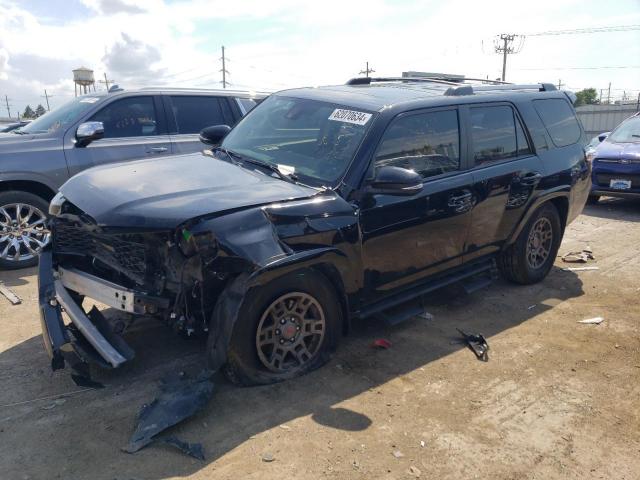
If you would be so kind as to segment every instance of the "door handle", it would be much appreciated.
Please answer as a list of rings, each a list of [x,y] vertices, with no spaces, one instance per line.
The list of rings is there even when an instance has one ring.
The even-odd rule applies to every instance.
[[[148,151],[147,149],[147,153],[163,153],[168,151],[168,148],[166,147],[151,147]]]
[[[529,172],[519,177],[519,184],[526,186],[533,186],[540,182],[543,177],[541,173],[537,172]]]
[[[459,195],[454,195],[450,196],[448,202],[448,206],[458,213],[466,212],[471,208],[473,203],[472,199],[473,197],[472,193],[468,191]]]

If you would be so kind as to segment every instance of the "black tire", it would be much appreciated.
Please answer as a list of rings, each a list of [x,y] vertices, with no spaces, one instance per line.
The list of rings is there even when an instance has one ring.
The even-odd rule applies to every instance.
[[[600,199],[600,196],[598,195],[589,195],[586,203],[590,205],[594,205],[598,203]]]
[[[330,358],[337,345],[342,322],[342,315],[339,301],[332,286],[323,275],[309,270],[305,270],[285,275],[262,287],[251,290],[243,300],[236,323],[233,330],[224,368],[225,374],[233,383],[245,386],[271,384],[306,374],[326,363]],[[321,308],[324,315],[324,333],[314,346],[313,355],[302,364],[288,369],[283,367],[281,371],[272,371],[259,356],[257,331],[263,316],[283,296],[294,295],[299,293],[307,295],[314,299]],[[290,352],[283,356],[294,362],[294,354]],[[307,332],[307,337],[313,343],[317,337]],[[273,328],[279,327],[279,323],[273,320]],[[273,350],[279,350],[274,338]],[[293,348],[288,343],[280,348]]]
[[[5,207],[5,211],[13,211],[8,206],[20,204],[34,208],[46,218],[48,218],[48,202],[40,196],[24,191],[2,191],[0,194],[0,209]],[[0,269],[16,269],[29,267],[37,265],[38,261],[38,256],[34,255],[30,258],[23,260],[9,260],[6,258],[2,258],[2,254],[6,245],[0,243]],[[0,222],[6,220],[4,215],[0,213]],[[0,236],[3,232],[4,226],[0,225]],[[9,255],[16,250],[12,247],[7,255]]]
[[[502,252],[498,259],[498,266],[504,278],[512,282],[525,285],[539,282],[545,278],[553,266],[563,235],[563,230],[560,218],[556,207],[550,203],[545,203],[536,211],[523,229],[514,243]],[[544,260],[535,256],[541,263],[534,266],[528,257],[528,247],[533,229],[541,225],[545,226],[550,225],[551,237],[548,247],[548,252]]]

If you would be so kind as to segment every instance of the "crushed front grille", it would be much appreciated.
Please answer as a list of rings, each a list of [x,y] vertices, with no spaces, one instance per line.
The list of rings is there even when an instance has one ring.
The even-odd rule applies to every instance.
[[[143,283],[146,275],[147,267],[147,254],[145,244],[134,234],[110,234],[98,233],[75,223],[66,221],[56,221],[53,239],[53,247],[56,254],[63,254],[93,257],[114,269],[124,274],[139,283]]]

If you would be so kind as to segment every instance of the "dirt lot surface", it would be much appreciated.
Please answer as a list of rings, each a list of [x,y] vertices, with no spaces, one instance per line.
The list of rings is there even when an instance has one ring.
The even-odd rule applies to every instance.
[[[99,376],[107,386],[104,390],[84,390],[73,384],[67,371],[51,373],[41,344],[35,271],[0,272],[0,278],[25,300],[22,305],[12,306],[0,296],[0,479],[263,479],[302,478],[555,479],[640,479],[640,202],[609,200],[589,208],[568,228],[560,253],[591,246],[598,271],[566,272],[560,259],[545,282],[531,287],[512,286],[502,281],[468,296],[454,287],[431,296],[428,308],[435,320],[414,319],[391,328],[376,322],[358,324],[328,365],[302,378],[270,387],[238,388],[219,378],[213,400],[203,412],[173,430],[182,440],[204,443],[206,461],[189,458],[170,447],[152,445],[134,455],[122,453],[141,405],[154,399],[160,379],[172,372],[198,369],[204,341],[176,337],[163,326],[148,324],[131,332],[127,338],[137,351],[137,359],[127,369]],[[478,362],[471,351],[454,342],[457,327],[486,334],[491,348],[488,363]],[[389,350],[373,350],[370,345],[378,337],[393,342]],[[577,324],[578,320],[598,316],[606,318],[601,325]]]

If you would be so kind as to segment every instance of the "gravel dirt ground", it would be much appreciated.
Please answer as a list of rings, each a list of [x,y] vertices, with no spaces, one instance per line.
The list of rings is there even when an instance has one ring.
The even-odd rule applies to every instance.
[[[172,372],[198,370],[204,340],[179,338],[162,326],[146,321],[126,337],[138,353],[135,362],[124,370],[100,374],[105,390],[85,390],[72,383],[68,371],[51,373],[40,339],[35,269],[0,273],[0,279],[24,299],[17,307],[0,297],[0,479],[242,479],[322,478],[367,479],[379,478],[468,479],[640,479],[640,201],[607,200],[589,208],[567,229],[560,253],[591,246],[598,271],[566,272],[560,258],[545,282],[525,288],[500,281],[468,296],[453,287],[430,296],[428,306],[434,320],[414,319],[391,328],[376,322],[358,323],[328,365],[304,377],[269,387],[239,388],[217,378],[214,398],[203,411],[173,430],[183,440],[204,444],[206,461],[189,458],[171,447],[152,445],[133,455],[120,452],[131,434],[139,407],[155,397],[160,379]],[[479,362],[470,350],[456,342],[456,327],[485,334],[490,346],[488,363]],[[371,342],[382,337],[393,343],[389,350],[373,350]],[[596,315],[606,318],[601,325],[584,325],[576,322]]]

